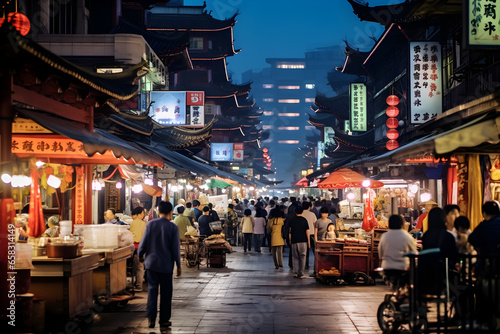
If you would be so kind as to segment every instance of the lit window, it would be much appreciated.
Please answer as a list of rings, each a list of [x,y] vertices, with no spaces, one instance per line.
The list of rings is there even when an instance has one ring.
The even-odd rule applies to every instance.
[[[190,37],[190,42],[189,49],[194,50],[203,50],[203,38],[201,37]]]
[[[278,143],[281,144],[299,144],[299,140],[279,140]]]
[[[305,130],[313,130],[317,128],[314,126],[308,125],[310,126],[305,126]]]
[[[279,98],[278,103],[300,103],[300,99],[280,99]]]
[[[300,89],[300,86],[296,85],[286,85],[282,86],[278,86],[279,89],[292,89],[296,90]]]
[[[315,98],[305,98],[305,102],[308,103],[314,103],[315,102]]]
[[[278,113],[278,116],[291,117],[299,117],[300,115],[300,113]]]
[[[273,128],[273,126],[271,125],[263,125],[262,128],[264,130],[268,130]]]
[[[265,116],[273,116],[274,114],[274,112],[272,111],[264,111],[263,114]]]
[[[305,87],[307,89],[314,89],[315,88],[315,84],[306,84]]]
[[[274,88],[274,84],[263,84],[263,88],[268,89]]]
[[[300,129],[300,127],[278,127],[278,130],[282,130],[295,131]]]
[[[278,62],[276,66],[277,68],[282,69],[304,69],[305,67],[305,63],[287,62]]]
[[[274,98],[263,98],[263,102],[273,102],[274,100]]]

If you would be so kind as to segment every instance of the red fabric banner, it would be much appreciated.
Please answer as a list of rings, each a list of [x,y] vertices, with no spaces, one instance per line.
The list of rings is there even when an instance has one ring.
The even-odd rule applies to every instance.
[[[32,181],[30,191],[30,203],[29,212],[28,229],[28,233],[30,237],[38,238],[42,235],[46,228],[42,208],[42,204],[39,184],[38,177],[38,172],[36,168],[31,168],[31,175]]]

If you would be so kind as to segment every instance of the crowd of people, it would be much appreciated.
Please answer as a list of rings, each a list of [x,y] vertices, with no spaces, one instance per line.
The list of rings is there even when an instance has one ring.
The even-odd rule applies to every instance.
[[[483,221],[479,223],[473,231],[470,230],[470,220],[465,216],[460,215],[460,208],[456,205],[447,205],[441,208],[434,201],[428,201],[426,205],[426,212],[419,216],[416,228],[408,232],[414,233],[422,231],[421,242],[421,249],[417,250],[416,243],[412,235],[403,229],[404,224],[403,217],[396,215],[391,216],[389,220],[389,231],[382,235],[379,245],[379,253],[384,274],[392,281],[398,279],[405,283],[409,267],[409,258],[405,255],[419,253],[417,269],[417,282],[419,296],[430,295],[439,295],[445,286],[457,284],[455,279],[460,275],[476,275],[479,286],[486,273],[492,277],[497,277],[500,273],[500,268],[497,264],[497,260],[500,255],[500,204],[494,201],[485,202],[482,207]],[[476,309],[477,319],[486,323],[496,316],[500,316],[500,310],[498,306],[498,296],[480,293],[476,296],[477,300]],[[472,257],[469,263],[465,255],[478,255],[477,261]],[[471,306],[464,302],[460,310]]]

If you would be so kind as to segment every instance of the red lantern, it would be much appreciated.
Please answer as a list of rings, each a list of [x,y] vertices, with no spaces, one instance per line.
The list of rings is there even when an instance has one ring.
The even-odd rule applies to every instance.
[[[386,144],[386,148],[389,150],[393,150],[399,147],[399,143],[395,140],[389,140]]]
[[[268,151],[268,148],[264,148],[263,151],[265,153],[269,152]]]
[[[399,98],[395,95],[391,95],[387,97],[386,102],[387,104],[391,106],[395,106],[399,104]]]
[[[271,163],[267,163],[266,165],[267,167],[271,167]]]
[[[30,22],[27,16],[21,13],[16,12],[12,12],[8,14],[7,18],[7,22],[11,22],[12,24],[16,29],[23,36],[27,35],[30,30]],[[0,18],[0,26],[2,26],[5,21],[5,18]]]
[[[264,153],[263,156],[265,158],[267,158],[269,155],[266,153]]]
[[[391,118],[396,117],[399,115],[399,110],[398,108],[393,106],[389,106],[386,110],[386,115]]]
[[[399,132],[395,129],[389,129],[386,134],[386,135],[388,139],[393,140],[397,139],[399,136]]]
[[[399,125],[399,123],[397,119],[395,118],[388,118],[386,122],[386,126],[390,129],[396,129]]]

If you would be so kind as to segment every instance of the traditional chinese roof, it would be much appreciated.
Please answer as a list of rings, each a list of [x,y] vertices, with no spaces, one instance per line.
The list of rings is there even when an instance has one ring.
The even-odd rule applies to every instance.
[[[234,50],[234,44],[233,27],[237,21],[236,20],[237,13],[225,20],[219,20],[214,18],[209,14],[204,12],[199,14],[188,14],[148,13],[147,21],[148,23],[148,30],[155,31],[189,31],[191,36],[202,34],[208,32],[213,36],[222,36],[219,38],[227,39],[228,43],[224,44],[224,46],[219,48],[213,48],[209,50],[189,50],[194,59],[201,58],[213,58],[231,56],[238,53],[241,50]]]
[[[340,121],[344,121],[349,119],[350,115],[349,93],[345,93],[334,97],[327,97],[323,95],[317,95],[315,99],[315,105],[319,108],[315,112],[319,115],[324,113],[332,114]]]
[[[243,131],[246,131],[245,128],[250,128],[255,126],[261,123],[261,121],[257,119],[243,118],[237,118],[233,120],[221,115],[217,115],[216,118],[217,119],[213,127],[214,130],[238,130],[243,127]]]
[[[88,71],[71,63],[48,50],[36,43],[22,36],[9,24],[4,24],[0,29],[0,52],[3,57],[2,63],[8,65],[10,70],[16,70],[23,74],[18,76],[20,81],[15,83],[25,87],[33,87],[48,79],[54,79],[54,84],[62,83],[62,81],[66,81],[65,85],[74,84],[78,84],[81,88],[93,91],[106,99],[111,97],[116,99],[125,100],[130,98],[137,94],[138,90],[136,83],[137,79],[148,72],[146,61],[123,70],[123,72],[114,74],[100,74]],[[58,89],[54,90],[57,94]]]
[[[342,67],[336,67],[336,70],[346,74],[359,75],[367,75],[367,74],[363,67],[363,63],[370,52],[363,52],[356,49],[350,45],[347,41],[344,41],[346,45],[345,51],[346,57],[344,63]]]
[[[462,14],[462,0],[407,0],[398,4],[375,6],[370,7],[368,3],[360,0],[347,0],[353,8],[353,12],[363,21],[377,22],[383,25],[387,26],[393,23],[412,22],[422,20],[429,16],[434,16],[450,14]]]
[[[319,128],[324,126],[331,127],[336,127],[338,124],[335,115],[327,113],[319,113],[317,114],[309,115],[309,119],[308,122],[312,125]]]
[[[168,68],[169,72],[176,72],[184,70],[192,69],[193,67],[188,51],[189,43],[189,34],[186,32],[153,32],[147,31],[136,26],[121,17],[119,23],[113,30],[112,33],[117,34],[123,33],[128,34],[134,34],[143,36],[146,41]]]
[[[379,66],[379,63],[374,55],[385,55],[386,48],[383,52],[377,52],[377,51],[382,51],[384,47],[391,48],[395,45],[399,45],[404,43],[407,43],[410,39],[400,26],[396,24],[392,24],[384,29],[386,30],[378,40],[366,58],[363,63],[364,68],[369,70],[369,66],[373,63],[373,66]]]
[[[357,150],[365,150],[374,145],[374,139],[375,131],[374,129],[355,135],[349,135],[345,134],[342,130],[335,129],[335,139],[341,144],[345,146],[354,148]]]
[[[173,126],[175,127],[164,127],[157,129],[155,129],[152,135],[152,140],[156,142],[163,143],[167,148],[176,150],[188,148],[197,145],[210,138],[215,119],[211,119],[202,129],[191,129],[183,127]]]

